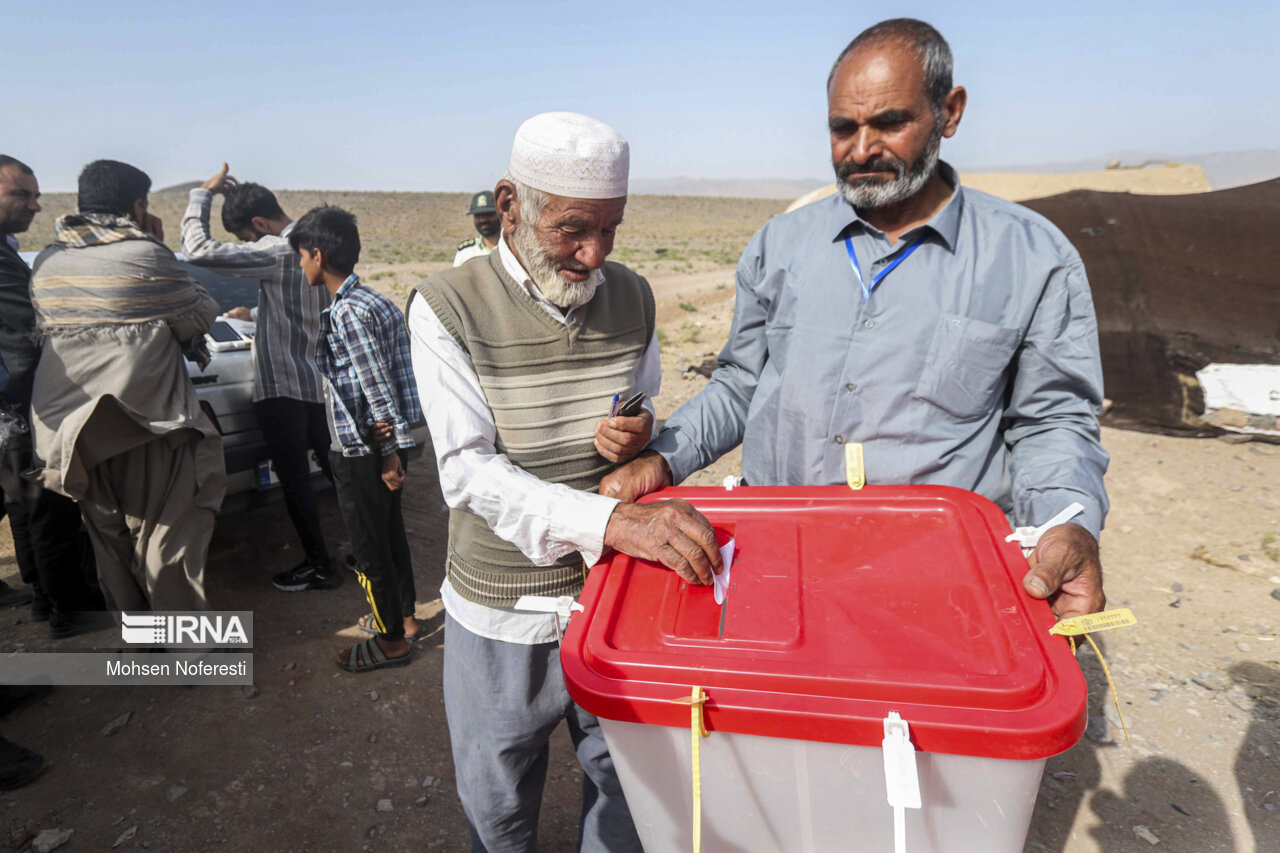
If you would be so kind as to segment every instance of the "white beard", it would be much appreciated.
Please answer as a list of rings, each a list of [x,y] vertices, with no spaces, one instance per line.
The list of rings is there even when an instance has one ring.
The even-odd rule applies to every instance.
[[[566,312],[587,304],[593,296],[596,289],[604,280],[603,270],[591,270],[586,281],[580,282],[571,281],[557,272],[555,264],[538,240],[533,227],[521,220],[513,235],[513,243],[531,280],[547,301]]]

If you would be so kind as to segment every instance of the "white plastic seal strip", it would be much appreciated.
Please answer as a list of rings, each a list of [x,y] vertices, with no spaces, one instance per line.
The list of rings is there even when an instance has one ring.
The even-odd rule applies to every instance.
[[[896,712],[890,712],[883,722],[885,735],[882,745],[888,803],[894,808],[894,829],[895,853],[906,853],[905,808],[919,809],[922,805],[915,750],[910,740],[909,724]]]
[[[1037,527],[1019,527],[1005,538],[1005,542],[1017,542],[1024,552],[1024,556],[1028,556],[1034,550],[1043,534],[1051,528],[1065,523],[1084,511],[1084,506],[1076,501],[1043,524]]]
[[[557,630],[561,638],[567,627],[571,612],[583,612],[584,608],[571,596],[550,597],[526,595],[519,598],[513,609],[523,611],[551,613],[556,614]]]

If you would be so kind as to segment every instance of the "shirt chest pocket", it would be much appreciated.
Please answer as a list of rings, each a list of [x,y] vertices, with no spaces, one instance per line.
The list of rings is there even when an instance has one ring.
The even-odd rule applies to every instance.
[[[943,314],[937,322],[927,358],[913,396],[933,404],[957,418],[967,420],[985,416],[992,411],[1004,389],[1009,373],[1010,364],[1021,341],[1021,331],[954,314]]]
[[[322,346],[329,364],[337,371],[344,371],[351,366],[352,360],[349,351],[341,341],[328,338],[322,341]]]

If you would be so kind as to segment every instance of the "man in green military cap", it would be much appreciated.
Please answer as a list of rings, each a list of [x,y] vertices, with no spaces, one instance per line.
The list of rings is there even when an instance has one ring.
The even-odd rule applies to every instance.
[[[454,268],[473,258],[487,256],[496,248],[501,231],[501,223],[494,204],[494,196],[492,191],[484,190],[473,195],[466,215],[471,216],[479,236],[468,239],[459,244],[453,263]]]

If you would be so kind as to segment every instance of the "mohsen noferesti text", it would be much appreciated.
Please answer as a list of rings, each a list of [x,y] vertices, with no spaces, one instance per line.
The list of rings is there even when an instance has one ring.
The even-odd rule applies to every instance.
[[[221,677],[247,676],[246,661],[228,664],[213,664],[203,661],[176,661],[172,663],[145,664],[134,661],[124,661],[112,660],[107,662],[107,674],[113,677],[162,677],[175,675],[182,676]]]

